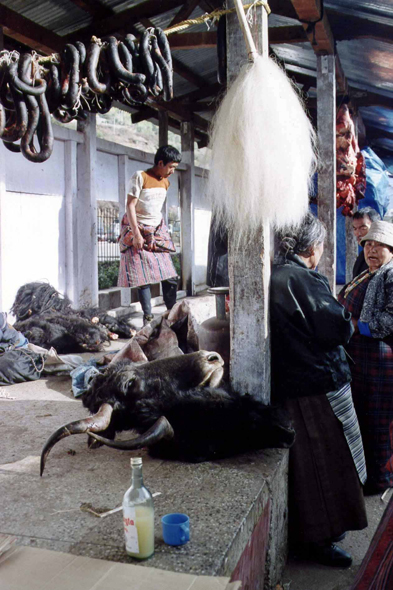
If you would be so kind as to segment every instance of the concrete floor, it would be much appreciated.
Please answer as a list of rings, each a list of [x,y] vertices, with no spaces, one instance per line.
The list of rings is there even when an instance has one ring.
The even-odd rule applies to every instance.
[[[79,437],[72,437],[54,448],[49,457],[44,478],[37,478],[38,458],[43,442],[53,429],[72,419],[77,419],[81,417],[79,400],[75,400],[70,392],[70,379],[66,377],[53,377],[33,382],[0,388],[1,418],[3,436],[0,475],[1,493],[3,500],[0,533],[17,535],[19,544],[78,553],[78,545],[97,544],[102,526],[107,526],[107,518],[98,524],[91,515],[80,511],[80,504],[88,500],[96,507],[109,509],[120,503],[123,490],[118,481],[108,482],[108,476],[114,469],[112,451],[104,447],[93,451],[82,450]],[[289,558],[282,582],[284,590],[348,590],[364,556],[392,492],[391,490],[383,502],[379,496],[366,497],[369,526],[364,531],[348,533],[341,546],[352,554],[354,561],[352,567],[346,570],[330,568],[321,565]],[[60,539],[54,544],[46,534],[47,518],[52,518],[54,527],[57,521],[65,539]],[[73,459],[74,452],[78,453],[78,465],[87,474],[81,489],[74,489],[74,485],[81,485],[74,470]],[[129,462],[125,455],[116,478],[128,484],[129,476]],[[118,541],[114,534],[113,552],[103,548],[102,558],[120,561],[115,547]],[[92,451],[100,455],[100,469],[90,464],[89,455]],[[147,464],[146,474],[159,473],[158,464],[154,461]],[[136,329],[142,326],[142,318],[140,312],[131,318]],[[120,349],[124,341],[112,341],[110,350]],[[32,505],[36,507],[32,521],[28,516],[32,512],[25,507]],[[156,316],[164,311],[164,305],[153,309]],[[84,357],[90,358],[93,353],[84,353]],[[59,485],[47,486],[51,480]],[[119,502],[115,502],[115,486]],[[41,495],[47,497],[44,506]],[[69,551],[71,538],[74,547]],[[105,479],[104,493],[101,484]]]
[[[352,531],[348,532],[345,539],[339,545],[353,556],[353,565],[347,569],[337,569],[289,557],[283,578],[283,586],[285,590],[349,590],[364,556],[391,496],[393,490],[392,488],[382,502],[380,495],[366,497],[366,504],[369,526],[361,531]]]

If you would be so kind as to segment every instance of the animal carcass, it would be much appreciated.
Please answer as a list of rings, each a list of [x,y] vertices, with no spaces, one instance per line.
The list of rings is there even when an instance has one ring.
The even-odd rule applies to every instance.
[[[83,404],[94,415],[59,428],[47,441],[41,454],[41,476],[48,455],[53,446],[63,438],[73,434],[86,433],[104,444],[118,449],[133,450],[148,446],[151,455],[169,459],[176,459],[193,462],[217,459],[248,451],[269,447],[290,447],[296,434],[281,410],[265,405],[248,395],[241,396],[217,387],[223,376],[223,361],[218,353],[203,351],[192,353],[150,362],[140,365],[124,360],[109,365],[105,373],[96,376],[89,389],[82,397]],[[124,430],[135,430],[141,435],[127,441],[114,441],[116,433]]]

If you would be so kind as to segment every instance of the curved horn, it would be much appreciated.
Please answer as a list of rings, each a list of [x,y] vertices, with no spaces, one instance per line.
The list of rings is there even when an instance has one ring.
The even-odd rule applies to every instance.
[[[85,433],[90,431],[99,432],[106,429],[110,424],[113,408],[110,404],[104,403],[100,407],[97,413],[87,418],[69,423],[61,427],[51,435],[45,444],[41,454],[41,460],[40,475],[42,476],[45,466],[46,461],[50,451],[57,442],[64,438],[74,434]]]
[[[174,431],[168,420],[163,415],[143,434],[135,438],[123,441],[114,441],[100,436],[92,432],[88,432],[89,436],[97,440],[110,447],[121,450],[134,450],[155,444],[161,440],[166,438],[169,439],[174,437]]]

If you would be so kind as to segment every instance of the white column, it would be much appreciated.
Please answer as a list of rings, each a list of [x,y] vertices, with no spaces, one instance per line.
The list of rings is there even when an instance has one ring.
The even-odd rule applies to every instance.
[[[75,303],[78,307],[98,305],[98,276],[97,253],[97,220],[96,187],[96,119],[94,114],[89,114],[86,121],[78,122],[78,130],[84,133],[84,143],[77,146],[77,174],[78,184],[77,213],[76,217],[77,223],[77,240],[76,244],[77,256],[77,265],[76,274],[77,278],[75,298]]]
[[[194,272],[194,199],[193,199],[195,188],[194,153],[194,130],[192,122],[181,122],[181,138],[182,160],[187,165],[187,169],[181,173],[180,197],[181,203],[182,244],[182,254],[181,258],[182,264],[182,285],[188,295],[195,295]]]
[[[3,309],[3,247],[2,241],[3,235],[2,229],[3,223],[7,222],[3,218],[2,212],[3,208],[3,201],[6,195],[6,168],[5,161],[6,149],[0,140],[0,311],[7,311]]]
[[[77,292],[77,232],[77,143],[71,139],[65,142],[64,158],[65,156],[65,221],[66,279],[66,293],[72,302],[76,302]]]
[[[319,264],[319,272],[328,278],[333,294],[336,290],[336,169],[336,92],[335,55],[317,56],[317,115],[319,159],[318,176],[318,218],[325,223],[327,230],[327,238],[325,242],[324,254]]]
[[[119,196],[119,218],[120,224],[125,212],[126,203],[126,199],[128,184],[128,177],[127,168],[128,156],[124,155],[118,155],[118,178],[119,186],[118,184]],[[121,290],[121,306],[128,307],[131,303],[131,288],[127,287],[123,287]]]

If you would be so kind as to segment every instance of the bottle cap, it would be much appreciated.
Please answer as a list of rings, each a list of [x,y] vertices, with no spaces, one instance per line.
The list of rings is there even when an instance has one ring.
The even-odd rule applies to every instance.
[[[142,465],[142,458],[140,457],[134,457],[130,459],[131,466],[135,466]]]

